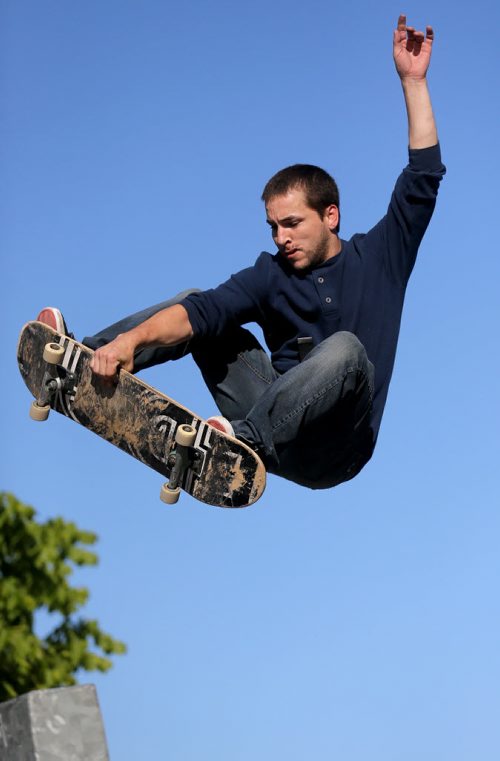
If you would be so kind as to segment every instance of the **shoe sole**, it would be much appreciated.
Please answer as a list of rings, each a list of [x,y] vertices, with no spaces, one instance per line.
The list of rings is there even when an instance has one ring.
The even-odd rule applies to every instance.
[[[64,319],[59,309],[50,307],[48,307],[43,309],[37,317],[37,321],[44,323],[61,334],[65,335],[67,331]]]

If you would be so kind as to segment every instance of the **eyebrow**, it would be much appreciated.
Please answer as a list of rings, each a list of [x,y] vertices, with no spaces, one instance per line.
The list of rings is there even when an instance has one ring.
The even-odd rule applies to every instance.
[[[277,220],[278,223],[284,225],[285,225],[292,222],[299,221],[303,218],[299,215],[290,215],[280,220]],[[267,217],[266,222],[269,226],[273,226],[277,223],[273,221],[272,221],[268,218]]]

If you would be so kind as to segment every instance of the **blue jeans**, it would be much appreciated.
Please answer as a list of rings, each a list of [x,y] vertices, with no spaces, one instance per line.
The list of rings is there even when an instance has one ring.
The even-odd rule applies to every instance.
[[[269,357],[252,333],[238,326],[216,339],[197,339],[172,347],[145,348],[136,352],[134,372],[191,353],[220,412],[231,421],[236,435],[259,453],[269,471],[310,488],[329,488],[354,477],[372,456],[374,443],[370,422],[372,404],[374,371],[363,346],[352,333],[337,332],[313,348],[303,362],[281,375],[273,368]],[[95,335],[83,339],[84,344],[94,349],[109,342],[119,334],[131,329],[159,311],[180,302],[190,291],[186,291],[173,298],[124,319]]]

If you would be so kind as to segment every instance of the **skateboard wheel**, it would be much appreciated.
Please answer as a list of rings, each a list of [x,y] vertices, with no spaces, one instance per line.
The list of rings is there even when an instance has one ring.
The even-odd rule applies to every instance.
[[[59,364],[64,355],[65,351],[63,347],[58,344],[54,343],[49,343],[45,345],[43,354],[43,358],[47,363],[52,364]]]
[[[160,500],[166,504],[174,504],[178,501],[181,490],[179,486],[173,489],[169,487],[166,482],[162,487],[160,494]]]
[[[50,405],[40,405],[35,401],[31,404],[30,413],[30,418],[36,421],[46,421],[49,415],[50,409]]]
[[[178,426],[176,431],[175,438],[176,443],[182,446],[193,446],[196,436],[196,430],[192,426],[185,424]]]

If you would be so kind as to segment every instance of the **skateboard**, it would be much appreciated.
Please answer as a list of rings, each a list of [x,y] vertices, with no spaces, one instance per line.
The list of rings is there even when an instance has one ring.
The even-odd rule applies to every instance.
[[[93,351],[69,337],[62,335],[43,323],[30,321],[22,329],[18,343],[17,356],[20,372],[27,387],[35,398],[29,415],[37,421],[46,420],[51,409],[79,423],[167,478],[159,496],[168,504],[176,503],[182,489],[201,502],[222,507],[245,507],[255,502],[264,493],[266,473],[263,463],[253,450],[242,442],[214,428],[188,409],[128,372],[120,370],[117,384],[105,384],[92,373],[90,367]]]

